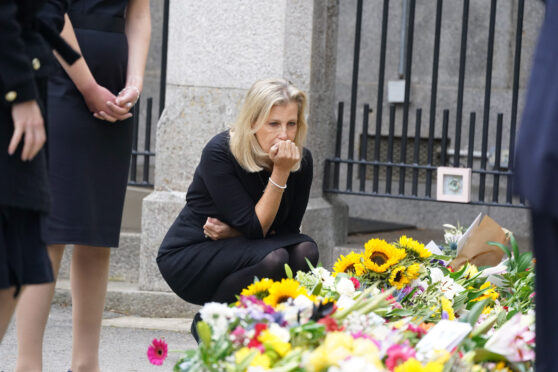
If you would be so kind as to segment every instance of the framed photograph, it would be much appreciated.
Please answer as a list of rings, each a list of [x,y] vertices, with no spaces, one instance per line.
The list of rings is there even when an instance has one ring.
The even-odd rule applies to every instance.
[[[437,200],[444,201],[464,203],[469,203],[471,199],[471,180],[472,170],[470,168],[437,167]]]

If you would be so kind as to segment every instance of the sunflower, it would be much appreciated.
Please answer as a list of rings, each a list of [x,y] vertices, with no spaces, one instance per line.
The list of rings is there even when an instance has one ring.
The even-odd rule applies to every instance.
[[[405,285],[409,283],[409,279],[405,276],[405,272],[406,268],[403,266],[398,266],[394,269],[393,269],[389,278],[389,282],[390,284],[398,289],[402,289]]]
[[[269,289],[269,295],[264,298],[263,300],[266,304],[274,307],[281,303],[285,302],[290,298],[294,299],[300,295],[308,296],[306,289],[297,281],[293,279],[284,279],[279,282],[275,282]]]
[[[412,264],[406,268],[405,274],[409,282],[414,280],[418,278],[419,276],[421,266],[417,263],[413,263],[415,264]]]
[[[361,271],[363,267],[360,263],[362,256],[363,255],[352,252],[347,255],[348,256],[341,255],[336,262],[333,267],[334,273],[343,273],[361,275],[362,273],[357,271]]]
[[[254,296],[260,300],[269,295],[269,288],[273,285],[274,281],[268,278],[264,278],[260,280],[251,284],[246,288],[243,289],[240,295],[243,296]]]
[[[433,254],[429,250],[425,248],[424,244],[421,243],[411,238],[407,238],[404,234],[399,240],[399,246],[405,250],[413,252],[421,258],[425,259],[431,256]]]
[[[396,264],[403,259],[407,255],[403,249],[399,249],[383,240],[377,239],[371,239],[365,244],[364,265],[367,269],[379,273],[383,273],[390,267]]]

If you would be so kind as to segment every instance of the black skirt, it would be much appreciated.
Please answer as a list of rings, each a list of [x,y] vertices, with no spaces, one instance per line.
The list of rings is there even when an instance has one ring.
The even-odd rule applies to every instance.
[[[40,229],[40,212],[21,208],[0,206],[0,288],[4,289],[14,286],[18,288],[23,285],[47,283],[54,280],[52,268],[45,243],[41,238]]]
[[[183,299],[188,302],[201,305],[209,301],[225,277],[245,267],[253,266],[259,262],[268,254],[274,250],[307,241],[314,241],[309,236],[298,233],[286,233],[275,235],[261,239],[248,239],[244,237],[239,237],[214,241],[206,238],[203,233],[203,226],[206,221],[207,217],[195,213],[186,205],[169,230],[163,241],[157,258],[157,262],[162,275],[173,291]]]

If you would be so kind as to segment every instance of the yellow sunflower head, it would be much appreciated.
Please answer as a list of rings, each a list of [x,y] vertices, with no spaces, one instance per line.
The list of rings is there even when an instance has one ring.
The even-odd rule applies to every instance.
[[[345,256],[341,255],[336,262],[333,267],[333,271],[336,273],[358,274],[355,265],[360,264],[362,256],[363,255],[352,252]]]
[[[389,278],[389,282],[390,284],[398,289],[401,289],[410,282],[405,274],[406,267],[402,266],[398,266],[392,270]]]
[[[370,239],[365,245],[364,260],[364,266],[369,270],[379,273],[385,272],[390,267],[396,264],[403,259],[406,255],[405,251],[394,246],[388,243],[384,240],[376,239]]]
[[[409,281],[409,282],[414,280],[418,278],[419,277],[421,265],[417,263],[413,263],[415,264],[412,264],[406,268],[405,274]]]
[[[300,295],[308,296],[306,289],[297,281],[293,279],[284,279],[279,282],[274,282],[269,289],[269,295],[264,298],[263,300],[266,304],[274,307],[281,303],[285,302],[290,298],[294,299]]]
[[[431,256],[432,254],[429,250],[425,248],[424,244],[421,243],[411,238],[409,238],[404,235],[400,237],[400,238],[398,243],[400,247],[415,254],[421,258],[425,259]]]
[[[264,278],[260,280],[249,285],[248,287],[244,288],[240,294],[242,296],[250,296],[252,295],[256,297],[261,300],[269,295],[269,288],[273,285],[274,281],[268,278]]]

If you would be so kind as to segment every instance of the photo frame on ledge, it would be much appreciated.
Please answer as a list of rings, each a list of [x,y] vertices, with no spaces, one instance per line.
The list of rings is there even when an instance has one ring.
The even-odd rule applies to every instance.
[[[437,201],[445,201],[463,203],[469,203],[471,200],[471,184],[472,168],[437,167]]]

